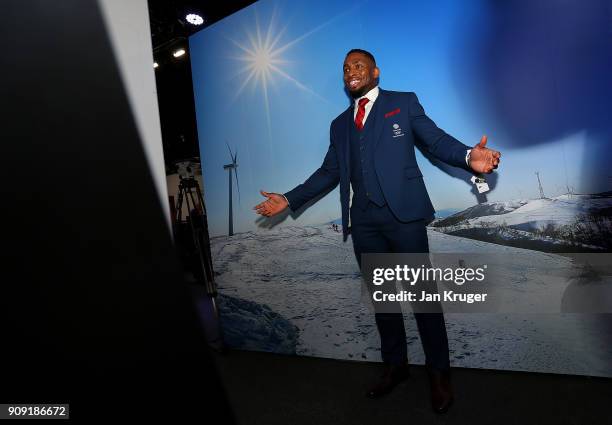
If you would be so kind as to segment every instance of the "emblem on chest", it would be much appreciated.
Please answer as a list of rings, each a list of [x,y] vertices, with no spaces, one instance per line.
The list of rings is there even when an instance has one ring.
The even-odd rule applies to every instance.
[[[393,138],[396,138],[405,136],[405,134],[399,124],[395,123],[392,125],[393,131]]]

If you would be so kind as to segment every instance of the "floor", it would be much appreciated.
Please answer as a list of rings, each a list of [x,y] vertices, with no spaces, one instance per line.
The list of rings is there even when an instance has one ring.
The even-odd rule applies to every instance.
[[[225,354],[216,353],[213,357],[238,424],[252,425],[349,424],[353,425],[414,424],[521,424],[612,424],[612,414],[608,408],[612,399],[612,379],[461,368],[453,369],[453,384],[456,395],[455,403],[446,415],[437,415],[430,410],[427,378],[423,366],[411,366],[411,377],[383,399],[369,400],[363,394],[368,384],[376,380],[381,370],[381,364],[273,354],[260,352],[230,350]]]

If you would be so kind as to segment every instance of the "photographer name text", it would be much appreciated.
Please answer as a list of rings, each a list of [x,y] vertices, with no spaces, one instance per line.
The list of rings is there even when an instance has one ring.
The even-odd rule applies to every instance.
[[[374,268],[371,282],[376,287],[386,283],[401,282],[413,286],[418,283],[433,283],[440,282],[451,283],[459,287],[467,283],[482,283],[485,278],[485,272],[487,264],[477,267],[449,267],[445,268],[420,266],[421,267],[410,267],[406,265],[397,265],[392,268]],[[486,302],[488,293],[475,291],[474,292],[464,291],[458,292],[451,290],[446,290],[441,293],[429,290],[403,290],[398,292],[393,289],[386,288],[386,290],[376,290],[372,292],[372,297],[375,302],[446,302],[474,304]]]
[[[487,293],[457,293],[451,290],[445,290],[442,294],[436,293],[431,293],[424,291],[417,293],[410,291],[401,291],[398,293],[386,293],[382,291],[375,291],[373,294],[373,300],[376,302],[442,302],[462,302],[470,304],[477,302],[485,302],[488,295]]]

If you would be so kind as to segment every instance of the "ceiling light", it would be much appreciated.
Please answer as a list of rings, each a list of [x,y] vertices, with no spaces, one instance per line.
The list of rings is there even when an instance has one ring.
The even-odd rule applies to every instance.
[[[156,68],[160,65],[156,62],[154,62],[153,65],[154,68]]]
[[[203,24],[204,20],[200,15],[191,13],[189,14],[187,14],[186,17],[187,22],[188,22],[194,25],[199,25]]]
[[[174,57],[177,58],[184,55],[186,52],[185,50],[181,48],[172,53]]]

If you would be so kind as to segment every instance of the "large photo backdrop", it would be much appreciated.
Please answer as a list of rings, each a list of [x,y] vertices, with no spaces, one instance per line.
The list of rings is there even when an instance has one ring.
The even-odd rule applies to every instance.
[[[227,342],[236,348],[380,362],[379,342],[373,316],[360,301],[360,276],[350,240],[344,243],[336,225],[340,223],[339,193],[336,189],[305,210],[272,219],[261,219],[251,208],[263,200],[259,190],[283,193],[303,182],[321,163],[329,145],[329,124],[350,104],[342,83],[342,61],[352,47],[372,51],[381,70],[380,87],[390,90],[415,91],[427,113],[437,125],[467,145],[474,145],[486,133],[493,148],[503,152],[500,170],[487,178],[492,190],[482,196],[475,192],[468,173],[450,168],[419,152],[416,157],[438,217],[428,228],[431,251],[497,254],[507,259],[503,265],[507,278],[498,284],[520,292],[549,287],[551,291],[565,291],[530,265],[546,262],[571,271],[574,263],[563,253],[609,254],[612,237],[612,178],[608,169],[612,123],[607,117],[612,101],[612,40],[609,36],[612,18],[609,1],[532,2],[456,1],[415,2],[292,1],[262,0],[189,38],[208,222],[223,326]],[[447,314],[447,326],[453,366],[612,376],[612,326],[610,314],[577,314],[561,310],[559,314]],[[411,363],[424,363],[414,319],[405,315]],[[599,280],[609,285],[609,275]]]

